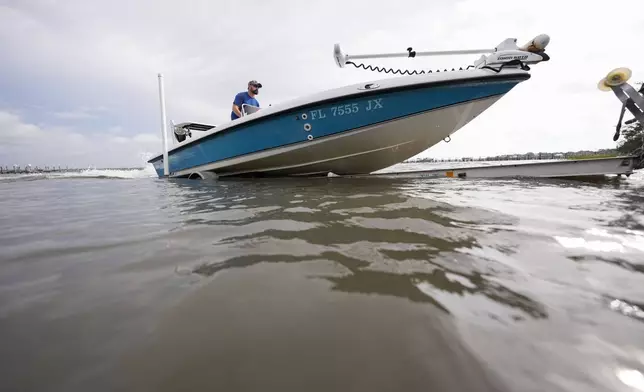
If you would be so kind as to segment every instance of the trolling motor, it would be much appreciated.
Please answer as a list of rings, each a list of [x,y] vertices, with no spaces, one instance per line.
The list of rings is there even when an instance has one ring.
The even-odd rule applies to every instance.
[[[467,54],[483,54],[478,60],[466,68],[489,69],[498,73],[505,67],[518,67],[524,70],[529,70],[529,64],[534,64],[551,59],[544,51],[551,38],[545,34],[540,34],[522,46],[517,46],[515,38],[507,38],[494,48],[490,49],[477,49],[417,52],[409,47],[406,52],[373,54],[352,55],[346,54],[342,51],[339,44],[334,44],[334,58],[336,65],[343,69],[346,64],[351,64],[358,68],[362,68],[381,72],[399,74],[424,74],[426,71],[415,71],[387,69],[357,64],[351,60],[381,58],[396,58],[405,57],[412,58],[424,56],[460,55]]]
[[[622,103],[619,119],[613,139],[615,141],[619,140],[623,117],[626,109],[630,111],[634,118],[625,122],[626,126],[637,121],[644,125],[644,84],[640,87],[639,91],[626,82],[630,79],[632,74],[631,70],[624,67],[613,69],[607,76],[601,79],[598,84],[598,88],[602,91],[613,91],[614,93]]]

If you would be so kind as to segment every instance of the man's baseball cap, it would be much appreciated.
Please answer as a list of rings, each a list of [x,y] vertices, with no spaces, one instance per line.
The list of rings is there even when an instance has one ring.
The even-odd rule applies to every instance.
[[[250,85],[255,86],[259,88],[262,88],[262,84],[255,80],[252,80],[247,83],[249,84],[247,85],[252,86]]]

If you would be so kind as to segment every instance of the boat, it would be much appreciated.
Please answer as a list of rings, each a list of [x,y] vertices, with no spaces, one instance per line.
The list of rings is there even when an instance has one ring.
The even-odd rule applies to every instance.
[[[407,52],[393,53],[350,55],[343,52],[339,44],[334,44],[333,57],[337,66],[344,69],[347,65],[396,75],[388,78],[336,88],[263,108],[244,106],[240,118],[216,125],[191,122],[172,123],[173,145],[169,148],[162,75],[158,74],[163,142],[163,152],[149,160],[160,177],[213,178],[231,176],[315,176],[367,174],[397,164],[426,150],[444,140],[480,115],[520,83],[530,78],[530,66],[550,59],[544,50],[551,39],[547,34],[540,34],[519,48],[516,38],[507,38],[494,48],[417,52],[408,47]],[[458,55],[481,54],[480,58],[466,68],[439,71],[388,69],[356,62],[360,60],[380,58]]]

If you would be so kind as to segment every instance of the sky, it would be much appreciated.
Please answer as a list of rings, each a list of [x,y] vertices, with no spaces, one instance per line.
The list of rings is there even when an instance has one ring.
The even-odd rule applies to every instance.
[[[640,49],[644,35],[644,0],[601,1],[543,0],[530,3],[513,0],[406,0],[390,1],[368,0],[281,1],[145,0],[0,0],[0,166],[141,167],[149,157],[162,151],[157,73],[163,73],[168,120],[216,124],[228,121],[234,94],[245,90],[248,80],[255,79],[264,84],[258,97],[261,107],[344,85],[369,81],[391,76],[358,69],[337,67],[332,58],[333,45],[338,42],[347,53],[404,52],[409,45],[418,51],[494,47],[506,38],[517,38],[519,45],[544,32],[552,37],[547,52],[552,60],[532,66],[532,79],[524,81],[482,115],[454,134],[450,143],[441,142],[418,157],[462,157],[546,151],[569,151],[615,147],[612,137],[621,105],[612,93],[597,90],[597,82],[615,67],[629,67],[633,70],[632,84],[644,80],[644,51]],[[471,65],[479,55],[372,60],[368,63],[408,69],[440,69]]]

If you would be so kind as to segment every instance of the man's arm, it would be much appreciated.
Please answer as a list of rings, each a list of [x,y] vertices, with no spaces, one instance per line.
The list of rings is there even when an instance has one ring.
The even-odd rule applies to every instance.
[[[242,117],[242,115],[240,111],[240,108],[234,103],[233,102],[232,109],[233,111],[238,117]]]
[[[241,117],[242,116],[241,111],[241,107],[243,103],[243,97],[241,93],[238,93],[235,97],[232,107],[233,112],[239,117]]]

